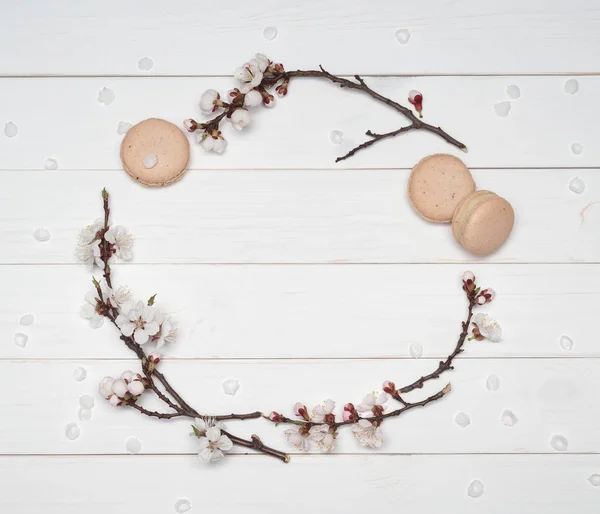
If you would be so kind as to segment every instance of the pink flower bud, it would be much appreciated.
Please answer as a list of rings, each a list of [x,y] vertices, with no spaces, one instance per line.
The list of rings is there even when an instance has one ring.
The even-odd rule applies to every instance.
[[[344,411],[354,412],[355,410],[355,406],[351,403],[347,403],[344,407]]]
[[[484,305],[486,302],[486,298],[484,296],[480,295],[476,298],[477,305]]]
[[[161,354],[158,352],[154,352],[149,355],[149,361],[154,364],[158,364],[160,361]]]
[[[294,411],[296,415],[308,421],[310,419],[307,410],[306,406],[299,402],[297,402],[294,407]]]
[[[283,416],[275,411],[272,411],[269,415],[269,419],[273,422],[278,423],[283,421]]]
[[[485,296],[487,302],[491,302],[494,298],[496,294],[494,290],[490,288],[486,288],[488,289],[484,289],[481,293],[481,295]]]
[[[189,119],[184,120],[183,124],[185,129],[189,132],[193,132],[198,129],[197,122],[191,118],[187,118]]]
[[[395,395],[396,394],[396,390],[395,385],[393,382],[389,381],[385,381],[382,387],[383,391],[391,395]]]
[[[415,90],[411,90],[409,93],[408,101],[413,105],[414,105],[415,109],[419,114],[419,115],[422,119],[423,100],[423,96],[420,92]]]
[[[133,372],[128,370],[128,371],[123,372],[120,378],[124,380],[128,384],[133,381],[134,377],[134,373]]]
[[[118,406],[121,404],[121,400],[116,394],[112,394],[109,398],[109,404],[112,406]]]
[[[342,414],[342,418],[344,422],[346,422],[351,421],[353,416],[352,412],[348,411],[349,410],[344,410]]]
[[[475,276],[471,271],[467,271],[463,273],[462,279],[463,283],[465,283],[469,281],[474,282],[475,280]]]
[[[127,384],[124,379],[116,379],[112,385],[112,392],[120,398],[122,398],[128,393]]]

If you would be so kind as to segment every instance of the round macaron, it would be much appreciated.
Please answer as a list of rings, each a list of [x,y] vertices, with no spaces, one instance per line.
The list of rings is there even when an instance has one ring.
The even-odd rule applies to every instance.
[[[166,120],[150,118],[135,125],[128,130],[121,144],[120,154],[123,167],[128,174],[136,180],[147,186],[166,186],[180,179],[186,169],[190,153],[189,141],[181,129]]]
[[[451,221],[453,213],[460,201],[471,193],[475,191],[476,186],[469,170],[463,162],[455,156],[447,154],[435,154],[424,158],[415,165],[411,172],[408,183],[408,194],[410,202],[419,215],[429,221],[443,223]]]
[[[452,222],[453,234],[458,243],[471,253],[482,256],[491,254],[500,248],[510,235],[514,224],[514,211],[510,203],[493,192],[483,190],[475,192],[464,198],[455,210]]]

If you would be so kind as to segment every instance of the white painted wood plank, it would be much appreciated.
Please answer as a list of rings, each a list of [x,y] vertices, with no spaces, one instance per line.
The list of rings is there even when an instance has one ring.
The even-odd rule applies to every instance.
[[[3,485],[0,506],[3,511],[18,514],[41,512],[48,514],[93,514],[143,512],[174,512],[174,505],[180,498],[189,498],[193,511],[259,514],[283,511],[292,514],[311,512],[340,512],[351,505],[354,512],[375,510],[383,514],[396,514],[400,508],[403,512],[444,512],[471,514],[504,514],[511,511],[526,514],[562,514],[566,512],[596,514],[599,491],[586,478],[600,470],[600,457],[596,455],[512,456],[492,456],[348,456],[329,458],[311,456],[295,457],[288,466],[266,458],[235,457],[220,463],[216,467],[207,467],[186,456],[138,457],[74,457],[44,458],[36,457],[0,457],[0,481]],[[468,486],[475,479],[481,480],[485,487],[483,496],[475,500],[467,495]],[[115,488],[115,483],[128,485]]]
[[[444,266],[394,265],[239,266],[171,265],[116,267],[113,278],[129,287],[136,298],[145,299],[158,292],[157,305],[179,322],[179,343],[163,350],[171,358],[410,358],[410,343],[419,342],[424,346],[424,357],[441,358],[449,354],[456,342],[466,307],[459,280],[467,264],[449,264]],[[479,277],[480,285],[494,287],[498,298],[481,310],[498,318],[503,326],[505,339],[501,344],[469,343],[463,358],[486,357],[551,357],[600,356],[600,348],[595,337],[597,308],[600,303],[600,273],[597,265],[504,265],[469,266]],[[41,359],[129,358],[133,354],[118,340],[116,328],[109,324],[95,331],[77,314],[85,293],[91,285],[87,270],[73,266],[11,266],[0,266],[0,282],[5,300],[0,307],[0,358]],[[26,333],[30,339],[24,349],[11,343],[16,332]],[[562,333],[574,340],[573,350],[567,353],[558,343]],[[18,326],[18,321],[26,312],[35,314],[35,323],[29,327]]]
[[[296,79],[291,83],[289,96],[278,100],[275,110],[257,108],[251,114],[253,122],[242,132],[235,131],[226,121],[223,127],[229,146],[224,154],[206,153],[193,141],[190,167],[194,169],[311,168],[410,168],[425,155],[438,152],[454,152],[471,167],[579,167],[600,166],[600,128],[596,122],[600,114],[600,101],[596,93],[600,87],[600,76],[577,76],[580,86],[577,95],[565,95],[564,85],[568,77],[503,77],[368,77],[368,84],[382,94],[405,103],[410,89],[419,89],[425,96],[425,120],[441,126],[469,147],[468,155],[429,133],[409,133],[381,143],[337,164],[334,159],[367,139],[365,131],[385,132],[406,125],[405,119],[394,111],[364,95],[343,90],[320,79]],[[120,169],[118,124],[121,120],[134,123],[150,117],[166,118],[179,125],[190,116],[203,120],[198,105],[200,95],[206,88],[215,88],[223,94],[234,85],[233,79],[215,77],[197,78],[78,78],[0,79],[0,128],[11,119],[19,128],[19,134],[11,139],[0,135],[0,169],[43,169],[47,157],[57,158],[60,169]],[[520,86],[521,98],[513,101],[509,116],[502,118],[494,113],[493,104],[509,100],[505,89],[512,84]],[[112,88],[117,99],[108,106],[98,103],[97,96],[103,87]],[[344,144],[331,145],[328,134],[335,129],[344,132]],[[573,141],[584,145],[583,153],[574,156],[570,148]]]
[[[226,74],[245,59],[244,51],[267,52],[291,67],[307,67],[330,63],[347,73],[478,73],[596,71],[600,52],[598,7],[594,2],[575,0],[481,2],[472,0],[457,3],[440,0],[419,2],[312,0],[297,4],[268,0],[248,3],[241,0],[217,3],[206,0],[177,0],[167,3],[158,0],[121,2],[117,0],[107,0],[101,7],[72,0],[37,1],[33,2],[4,2],[0,10],[0,33],[2,37],[0,68],[6,74],[137,74],[137,60],[149,55],[156,61],[152,74]],[[399,28],[409,29],[411,36],[407,45],[400,45],[394,35]],[[274,25],[278,31],[276,39],[268,42],[263,36],[263,28]]]
[[[126,174],[115,170],[78,172],[0,172],[4,186],[0,191],[0,263],[75,263],[74,245],[77,231],[101,215],[100,189],[105,185],[112,194],[115,221],[130,228],[135,236],[135,263],[379,263],[434,262],[600,262],[600,175],[594,170],[475,170],[474,177],[479,189],[490,189],[512,202],[516,213],[516,225],[510,239],[499,251],[485,259],[476,259],[457,245],[448,225],[427,223],[414,212],[406,197],[407,171],[355,171],[223,172],[189,173],[181,182],[167,188],[150,190],[132,181]],[[586,183],[586,191],[580,196],[569,191],[568,184],[573,176],[580,176]],[[33,231],[40,226],[48,227],[53,237],[43,245],[33,238]]]
[[[409,400],[421,399],[440,389],[450,380],[453,389],[449,396],[423,409],[414,409],[399,418],[383,423],[384,445],[380,451],[389,453],[557,453],[550,446],[550,438],[558,432],[568,439],[568,453],[596,452],[600,449],[599,359],[466,359],[456,361],[456,369],[434,383],[429,382],[424,390],[411,393]],[[0,398],[3,420],[0,426],[0,454],[124,454],[126,438],[137,437],[142,441],[144,453],[191,453],[197,451],[187,419],[167,421],[146,417],[131,409],[115,409],[97,395],[97,385],[104,375],[116,375],[129,368],[136,370],[136,361],[125,360],[112,362],[94,361],[0,361],[0,384],[5,392]],[[338,402],[337,414],[348,400],[359,404],[365,394],[378,388],[385,379],[394,380],[398,386],[412,381],[438,367],[435,359],[419,360],[360,360],[246,361],[175,361],[163,363],[162,370],[189,402],[202,412],[213,414],[276,410],[291,415],[294,403],[299,400],[310,406],[330,397]],[[283,429],[263,420],[242,421],[225,425],[236,435],[249,437],[252,433],[258,433],[265,443],[280,449],[294,450],[284,439]],[[75,441],[68,440],[63,432],[67,423],[78,420],[78,397],[90,393],[96,400],[91,421],[81,423],[81,437]],[[356,443],[347,428],[338,436],[338,453],[372,453]],[[221,384],[227,378],[239,379],[241,386],[236,396],[225,396]],[[506,427],[500,419],[505,409],[510,409],[519,420],[514,427]],[[491,372],[500,378],[500,390],[493,392],[486,389],[486,380]],[[471,415],[471,425],[460,428],[453,419],[461,411]],[[87,380],[77,383],[73,378],[73,369],[82,365],[87,371]],[[147,407],[158,408],[152,397],[146,397]]]

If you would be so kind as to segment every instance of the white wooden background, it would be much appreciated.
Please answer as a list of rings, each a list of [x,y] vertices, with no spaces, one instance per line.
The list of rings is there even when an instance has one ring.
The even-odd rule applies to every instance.
[[[306,0],[302,2],[171,0],[81,2],[77,0],[4,1],[0,3],[0,130],[10,120],[20,128],[16,138],[0,137],[0,513],[172,513],[179,498],[190,498],[193,512],[301,512],[598,513],[600,490],[588,478],[600,472],[600,347],[597,330],[600,301],[600,99],[600,4],[597,0],[412,1]],[[500,344],[471,343],[449,376],[454,392],[437,404],[385,424],[386,443],[379,452],[366,451],[343,432],[336,455],[294,455],[290,466],[259,455],[235,455],[211,469],[197,464],[187,422],[162,422],[109,408],[96,394],[99,378],[137,365],[108,326],[94,332],[77,316],[90,275],[74,261],[75,232],[99,214],[99,190],[105,185],[114,197],[114,218],[136,234],[135,262],[115,269],[116,276],[143,299],[157,292],[160,304],[181,321],[181,337],[162,367],[194,405],[209,411],[292,409],[293,402],[357,401],[387,378],[406,383],[430,370],[452,349],[464,307],[458,279],[467,267],[498,291],[497,301],[486,309],[500,319],[506,339]],[[426,224],[412,212],[404,192],[410,167],[426,154],[454,149],[429,134],[410,134],[378,145],[336,166],[333,159],[364,139],[364,130],[385,131],[403,123],[395,113],[367,99],[317,80],[295,80],[275,109],[259,111],[243,134],[228,132],[230,146],[221,157],[192,149],[191,169],[181,182],[160,191],[142,188],[119,169],[117,124],[157,116],[179,123],[188,116],[200,117],[197,102],[204,88],[228,89],[232,70],[258,50],[294,69],[322,66],[337,74],[363,74],[374,89],[402,101],[413,87],[424,92],[426,120],[439,124],[470,147],[465,158],[480,189],[491,189],[511,200],[518,217],[512,238],[498,253],[479,261],[454,244],[449,227]],[[243,436],[257,431],[271,445],[287,449],[281,429],[259,421],[232,427]],[[493,105],[506,100],[509,84],[521,88],[507,118],[495,116]],[[97,397],[91,421],[77,420],[78,398],[85,393]],[[235,397],[224,396],[221,382],[236,377],[242,385]],[[470,482],[480,479],[486,490],[478,500],[466,495]],[[63,428],[73,420],[81,426],[80,439],[68,441]],[[130,456],[124,447],[129,436],[142,441],[142,454]],[[96,99],[104,86],[115,91],[115,101],[107,107]],[[559,453],[549,445],[555,433],[568,439],[568,450]],[[567,186],[576,175],[587,184],[584,193],[576,196]],[[500,378],[500,390],[490,393],[484,384],[492,372]],[[52,239],[42,244],[32,237],[38,227],[49,229]],[[461,429],[453,420],[459,411],[471,415],[471,425]],[[344,144],[332,146],[327,137],[333,129],[344,132]],[[519,421],[510,429],[499,420],[507,408]],[[144,56],[155,61],[151,71],[139,71],[137,63]],[[399,29],[410,30],[410,41],[402,46],[394,36]],[[412,360],[409,345],[421,342],[424,357]],[[12,343],[17,331],[29,335],[25,349]],[[576,96],[563,91],[569,78],[580,83]],[[265,26],[277,27],[277,37],[270,42],[262,36]],[[571,352],[558,345],[562,334],[574,340]],[[34,325],[19,327],[21,315],[34,313]],[[72,371],[82,365],[88,378],[76,383]],[[43,169],[47,158],[58,160],[56,172]],[[570,150],[575,141],[584,147],[578,156]]]

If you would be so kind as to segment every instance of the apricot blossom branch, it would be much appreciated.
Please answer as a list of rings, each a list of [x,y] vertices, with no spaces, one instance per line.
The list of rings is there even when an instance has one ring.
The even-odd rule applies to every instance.
[[[466,145],[453,137],[440,127],[422,121],[422,113],[423,95],[417,91],[410,91],[408,100],[419,114],[418,118],[410,108],[380,94],[367,85],[364,79],[358,75],[354,75],[353,80],[331,74],[320,65],[318,70],[304,70],[286,71],[281,63],[275,63],[262,54],[257,55],[234,72],[234,77],[242,84],[228,92],[226,100],[222,100],[220,95],[215,89],[209,89],[202,94],[200,101],[200,108],[206,115],[222,111],[212,119],[202,122],[189,118],[184,121],[184,127],[190,132],[199,131],[198,141],[205,150],[222,153],[227,145],[219,126],[223,120],[228,119],[236,130],[241,130],[250,123],[249,109],[261,105],[272,107],[276,98],[269,92],[274,89],[280,97],[287,96],[290,80],[294,78],[323,78],[343,88],[359,91],[397,111],[407,119],[409,123],[393,131],[379,134],[367,129],[366,135],[371,138],[336,159],[336,163],[347,159],[378,142],[414,130],[426,131],[434,134],[463,151],[468,152]]]
[[[357,406],[351,403],[345,404],[340,421],[334,413],[335,404],[334,400],[326,400],[311,411],[301,402],[296,403],[294,410],[297,420],[272,411],[267,415],[260,411],[215,415],[202,414],[186,402],[157,367],[161,361],[160,349],[165,345],[175,343],[177,334],[174,321],[155,306],[156,294],[145,302],[133,302],[128,289],[114,285],[110,266],[116,257],[128,259],[132,257],[132,237],[124,227],[111,225],[108,192],[102,190],[104,217],[82,230],[79,236],[78,257],[92,268],[96,266],[102,270],[103,279],[99,281],[93,278],[93,289],[86,296],[86,303],[80,311],[93,328],[99,328],[106,319],[119,330],[119,338],[139,359],[142,372],[124,371],[119,378],[103,377],[98,392],[114,407],[127,406],[146,416],[166,420],[180,418],[192,419],[193,434],[198,438],[199,458],[204,462],[218,460],[235,445],[275,457],[285,462],[289,461],[289,454],[265,445],[257,434],[246,440],[225,429],[222,422],[263,418],[277,424],[287,424],[292,427],[284,431],[287,440],[300,451],[307,451],[315,445],[319,450],[328,452],[335,449],[339,428],[350,425],[357,441],[365,447],[379,447],[383,443],[381,428],[384,421],[418,407],[423,407],[444,397],[451,389],[450,384],[420,401],[411,402],[404,398],[404,394],[423,387],[425,382],[439,378],[444,372],[453,369],[453,361],[462,351],[472,324],[472,335],[469,339],[498,341],[501,335],[499,324],[483,313],[473,314],[474,309],[491,301],[496,296],[492,289],[481,289],[476,286],[474,274],[467,272],[463,275],[462,282],[468,303],[468,313],[454,350],[434,371],[405,386],[397,388],[393,381],[384,381],[381,392],[368,393]],[[166,412],[148,409],[139,403],[145,393],[153,393],[162,403]],[[399,407],[388,411],[386,403],[391,399],[399,403]],[[148,353],[144,345],[156,345],[156,351]]]

